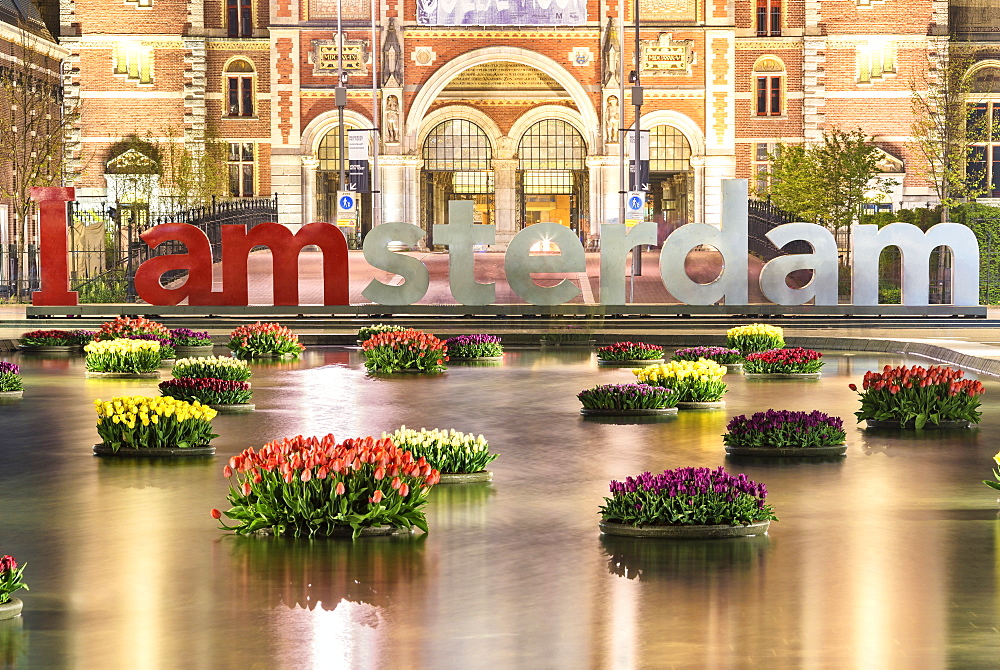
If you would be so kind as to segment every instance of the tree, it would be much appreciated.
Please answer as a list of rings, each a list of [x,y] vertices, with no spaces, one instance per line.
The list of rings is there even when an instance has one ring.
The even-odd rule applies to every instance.
[[[167,130],[165,135],[168,139],[161,148],[164,158],[164,169],[165,185],[174,197],[176,207],[183,209],[205,205],[211,202],[214,196],[225,197],[229,195],[229,182],[227,161],[228,153],[228,144],[207,133],[202,145],[193,148],[177,140],[172,130]]]
[[[59,78],[60,57],[50,51],[50,43],[21,26],[19,30],[19,41],[11,46],[11,59],[0,64],[0,166],[7,167],[6,174],[0,171],[0,198],[11,204],[18,257],[25,260],[26,245],[35,239],[30,225],[33,206],[30,196],[30,188],[60,185],[62,178],[62,166],[67,132],[78,118],[77,110],[62,110],[62,94]],[[22,269],[26,273],[28,263],[22,263]]]
[[[911,131],[920,153],[927,163],[928,176],[934,186],[936,194],[942,206],[942,220],[948,220],[950,208],[968,199],[974,199],[985,192],[984,175],[970,174],[968,168],[969,140],[984,132],[987,121],[985,115],[971,115],[972,86],[968,73],[973,59],[962,56],[955,56],[945,53],[930,59],[928,71],[919,78],[911,80],[911,104],[914,115]]]
[[[855,223],[862,213],[864,203],[880,200],[869,194],[886,194],[897,182],[880,176],[878,165],[881,154],[872,143],[873,139],[859,129],[848,132],[834,129],[823,133],[823,142],[813,145],[782,145],[777,153],[769,156],[770,163],[768,185],[764,193],[775,205],[806,220],[820,223],[835,231]]]

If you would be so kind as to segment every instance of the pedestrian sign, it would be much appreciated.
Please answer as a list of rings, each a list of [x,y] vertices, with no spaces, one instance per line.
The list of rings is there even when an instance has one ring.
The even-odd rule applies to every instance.
[[[337,191],[337,217],[338,221],[346,219],[355,219],[357,214],[357,193],[350,191]]]
[[[645,218],[645,191],[629,191],[626,196],[625,223],[628,226],[633,226]]]

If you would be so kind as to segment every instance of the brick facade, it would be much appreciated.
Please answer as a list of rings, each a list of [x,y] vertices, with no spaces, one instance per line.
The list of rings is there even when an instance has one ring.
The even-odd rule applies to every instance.
[[[643,0],[640,39],[649,51],[687,60],[674,70],[642,69],[642,126],[676,139],[678,130],[691,156],[689,169],[654,169],[653,210],[682,211],[682,220],[716,222],[722,178],[755,178],[759,145],[816,141],[830,128],[861,129],[906,167],[903,182],[892,197],[896,207],[928,200],[932,191],[911,138],[910,84],[941,40],[942,0],[898,0],[866,3],[859,0],[772,0],[764,5],[780,13],[779,30],[757,34],[757,0],[670,1]],[[488,218],[509,233],[529,222],[531,184],[517,152],[527,130],[547,118],[559,120],[561,132],[579,133],[586,148],[586,166],[574,166],[574,226],[582,237],[596,235],[600,222],[617,220],[619,142],[613,122],[629,128],[635,121],[627,82],[623,99],[616,76],[606,72],[608,63],[624,63],[625,74],[634,69],[634,32],[618,34],[619,8],[616,0],[587,0],[587,22],[578,26],[427,26],[417,23],[417,2],[377,2],[377,40],[373,46],[367,1],[344,0],[343,40],[362,54],[360,69],[348,71],[345,122],[355,129],[372,128],[372,66],[379,67],[379,113],[384,142],[379,146],[380,208],[368,195],[362,204],[382,219],[442,224],[430,177],[423,168],[425,138],[439,124],[458,118],[475,124],[486,132],[496,166],[483,206]],[[181,137],[195,146],[207,136],[255,144],[259,194],[277,192],[283,222],[295,224],[330,215],[331,182],[318,151],[325,135],[337,129],[336,70],[321,67],[317,60],[336,56],[337,24],[328,4],[314,0],[234,1],[252,9],[252,37],[228,38],[227,0],[62,0],[62,43],[70,50],[71,84],[67,95],[80,101],[83,113],[74,141],[79,153],[77,184],[85,196],[107,198],[103,171],[109,145],[126,134]],[[254,113],[248,116],[227,115],[227,68],[236,58],[253,65]],[[130,49],[151,61],[151,82],[115,71],[120,49]],[[488,63],[506,63],[512,80],[467,82],[462,71]],[[387,78],[381,69],[393,62],[402,80]],[[678,210],[667,205],[678,197],[687,203]],[[546,85],[532,79],[531,72],[543,72]],[[632,2],[625,2],[626,23],[631,19]],[[609,62],[609,39],[617,50]]]

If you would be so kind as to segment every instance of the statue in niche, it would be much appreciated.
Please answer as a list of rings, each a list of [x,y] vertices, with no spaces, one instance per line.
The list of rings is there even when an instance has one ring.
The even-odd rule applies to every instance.
[[[383,138],[385,143],[398,143],[399,139],[398,135],[399,123],[399,111],[398,98],[394,95],[387,96],[384,118],[384,131]]]
[[[618,41],[617,31],[615,30],[613,19],[609,18],[606,32],[604,50],[603,48],[605,70],[603,80],[603,86],[611,86],[619,83],[619,74],[621,50]]]
[[[620,116],[620,108],[619,101],[617,96],[612,95],[608,97],[606,105],[605,122],[605,140],[609,143],[617,142],[621,117]]]
[[[382,86],[400,87],[402,80],[402,70],[401,47],[395,18],[390,18],[386,36],[384,40],[382,55]]]

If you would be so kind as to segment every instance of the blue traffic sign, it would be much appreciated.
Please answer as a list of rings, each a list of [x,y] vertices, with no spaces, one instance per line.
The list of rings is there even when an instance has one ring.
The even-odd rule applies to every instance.
[[[633,210],[639,210],[642,206],[642,200],[637,196],[632,196],[629,201],[629,208]]]
[[[354,199],[350,196],[346,195],[341,197],[340,202],[340,206],[341,210],[348,211],[354,209]]]

